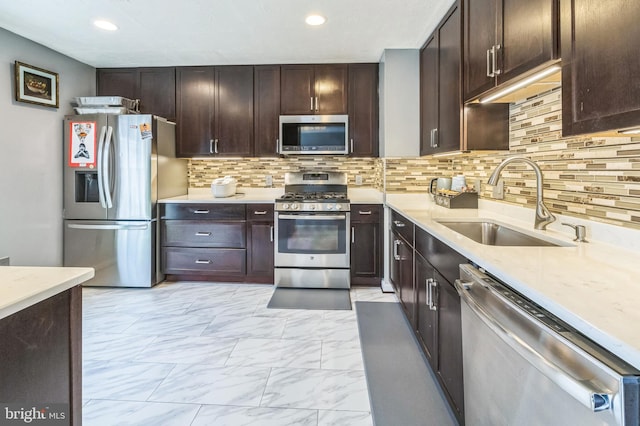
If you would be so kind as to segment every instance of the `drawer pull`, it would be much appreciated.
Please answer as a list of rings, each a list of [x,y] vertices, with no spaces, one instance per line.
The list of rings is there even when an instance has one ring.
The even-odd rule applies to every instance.
[[[211,260],[202,260],[198,259],[194,261],[196,262],[194,263],[199,264],[211,264]]]
[[[393,222],[396,227],[400,228],[405,227],[405,223],[402,222],[398,220],[394,220]]]
[[[198,236],[211,236],[211,232],[196,232],[195,235]]]
[[[198,210],[194,210],[193,214],[207,214],[211,212],[207,209],[207,210],[196,209]]]
[[[267,211],[254,211],[254,215],[266,215],[267,213]]]
[[[371,215],[372,213],[372,211],[370,210],[368,211],[359,211],[359,214],[362,215]]]

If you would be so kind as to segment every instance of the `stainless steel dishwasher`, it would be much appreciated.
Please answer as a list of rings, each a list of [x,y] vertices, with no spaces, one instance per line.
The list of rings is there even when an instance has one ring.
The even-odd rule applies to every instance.
[[[581,425],[640,425],[640,371],[600,347],[549,313],[470,264],[460,265],[460,278],[455,284],[461,300],[463,350],[465,422],[467,426],[484,425],[498,426],[503,425]]]

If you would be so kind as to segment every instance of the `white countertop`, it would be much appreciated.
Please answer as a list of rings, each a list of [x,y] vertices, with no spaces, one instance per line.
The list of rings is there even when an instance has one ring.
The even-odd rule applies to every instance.
[[[46,299],[69,289],[86,281],[94,276],[94,268],[46,267],[1,266],[0,271],[0,319],[4,318]]]
[[[189,189],[188,195],[162,199],[157,201],[161,203],[244,203],[248,204],[255,203],[274,203],[276,198],[281,197],[284,193],[284,188],[248,188],[238,187],[235,195],[230,197],[218,198],[213,197],[211,190],[208,188]],[[360,204],[383,204],[383,193],[372,188],[349,188],[348,195],[351,203]]]
[[[489,201],[480,200],[479,209],[447,209],[435,205],[427,195],[399,195],[387,194],[385,203],[424,229],[519,292],[543,307],[616,355],[640,369],[640,269],[640,232],[628,229],[591,222],[579,221],[587,226],[587,243],[573,243],[573,229],[563,226],[561,222],[577,223],[575,218],[561,216],[545,231],[533,230],[533,210]],[[499,247],[480,244],[453,231],[435,221],[439,218],[490,218],[527,233],[573,245],[572,247]],[[618,242],[619,246],[590,239],[597,235],[613,235],[612,239]]]

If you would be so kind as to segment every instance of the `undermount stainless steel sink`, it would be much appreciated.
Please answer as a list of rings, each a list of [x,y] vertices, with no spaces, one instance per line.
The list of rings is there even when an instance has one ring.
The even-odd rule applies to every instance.
[[[484,220],[473,221],[457,220],[435,220],[439,223],[458,233],[479,243],[487,245],[498,246],[543,246],[552,247],[571,246],[571,244],[546,240],[529,235],[492,221]]]

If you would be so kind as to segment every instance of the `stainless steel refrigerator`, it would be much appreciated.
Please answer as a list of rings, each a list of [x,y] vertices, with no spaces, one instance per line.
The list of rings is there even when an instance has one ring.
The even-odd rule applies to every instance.
[[[64,129],[64,266],[83,266],[95,268],[95,277],[84,284],[88,286],[151,287],[164,279],[160,266],[157,199],[187,194],[187,160],[175,158],[175,124],[155,116],[143,114],[120,115],[104,114],[65,116]]]

